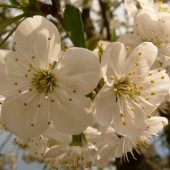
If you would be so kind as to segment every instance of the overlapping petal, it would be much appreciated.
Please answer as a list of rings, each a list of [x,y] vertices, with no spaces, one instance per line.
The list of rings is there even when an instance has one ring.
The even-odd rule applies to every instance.
[[[57,60],[57,56],[60,52],[60,37],[58,31],[55,26],[54,24],[53,24],[45,18],[40,16],[35,16],[32,18],[28,18],[23,21],[18,27],[15,34],[14,42],[14,46],[18,55],[21,55],[25,61],[25,63],[27,63],[31,60],[35,61],[34,62],[37,66],[46,67],[48,66],[49,61],[52,61]]]
[[[67,51],[63,54],[62,59],[60,64],[60,68],[56,69],[56,74],[58,78],[58,81],[63,84],[63,85],[73,89],[76,90],[77,93],[82,94],[87,94],[91,92],[97,85],[99,81],[100,77],[100,65],[98,60],[96,56],[90,51],[86,49],[80,48],[73,48],[66,50]]]
[[[106,127],[111,123],[113,115],[115,111],[114,110],[114,104],[116,101],[116,97],[113,92],[113,91],[109,86],[105,85],[99,92],[97,96],[96,95],[95,104],[96,109],[95,112],[95,116],[96,122],[97,122],[103,126]]]
[[[154,36],[155,38],[155,33],[157,30],[157,18],[156,14],[152,13],[148,12],[150,11],[144,10],[139,10],[139,12],[135,15],[134,22],[135,23],[134,28],[134,32],[136,35],[140,35],[141,39],[144,41],[146,41]]]
[[[23,138],[34,137],[42,133],[49,126],[48,121],[48,108],[46,102],[47,102],[45,98],[40,94],[38,94],[34,91],[30,92],[26,92],[12,97],[6,98],[6,99],[3,104],[1,113],[2,117],[2,122],[6,127],[6,128],[12,132],[13,132],[18,136]]]
[[[105,75],[107,78],[108,83],[110,79],[110,76],[114,76],[119,78],[123,71],[123,69],[125,64],[126,56],[126,52],[127,54],[125,47],[122,43],[116,42],[114,43],[113,43],[108,46],[107,47],[103,54],[102,61],[101,59],[101,64],[103,75]]]
[[[32,74],[31,72],[29,63],[24,63],[22,56],[17,56],[19,55],[15,52],[7,50],[0,50],[0,54],[5,58],[5,67],[7,68],[4,68],[3,73],[6,69],[6,75],[1,83],[2,87],[1,92],[2,90],[2,94],[6,97],[11,96],[15,94],[18,94],[27,90],[32,87],[31,86]]]
[[[144,113],[140,108],[139,106],[136,106],[136,103],[131,101],[131,99],[129,99],[122,97],[118,102],[121,104],[115,103],[114,106],[113,123],[113,125],[116,131],[120,134],[129,138],[133,140],[141,135],[145,129],[145,124]]]
[[[157,57],[158,50],[157,50],[156,46],[149,42],[145,42],[136,47],[132,53],[128,58],[126,62],[125,71],[126,75],[127,74],[132,71],[135,71],[135,75],[142,75],[148,72],[151,68],[155,61]]]
[[[155,107],[155,108],[163,101],[165,97],[168,93],[170,88],[170,81],[169,77],[166,73],[165,70],[161,70],[160,68],[158,69],[156,69],[149,72],[148,75],[143,78],[142,82],[144,87],[142,91],[141,92],[141,96],[142,96],[150,103],[154,105]]]
[[[61,88],[57,88],[53,93],[51,96],[51,101],[52,99],[51,106],[51,117],[55,127],[59,130],[65,133],[75,135],[79,134],[83,131],[89,126],[93,124],[93,114],[92,116],[93,110],[93,106],[91,100],[83,96],[81,96],[73,92],[66,91],[66,90]]]
[[[2,94],[5,87],[4,81],[6,77],[5,75],[6,73],[6,65],[4,57],[1,53],[1,49],[0,52],[0,83],[1,81],[0,86],[0,94]]]

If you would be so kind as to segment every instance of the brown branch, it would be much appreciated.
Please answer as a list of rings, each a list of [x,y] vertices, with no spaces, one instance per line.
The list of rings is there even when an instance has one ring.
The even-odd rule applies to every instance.
[[[57,19],[64,28],[63,13],[62,15],[60,0],[51,0],[52,2],[52,4],[51,15]]]
[[[106,11],[107,13],[106,4],[105,2],[102,2],[102,0],[99,0],[99,4],[101,9],[103,20],[105,28],[106,26],[107,34],[107,40],[110,40],[111,38],[110,28],[109,21],[108,22]]]

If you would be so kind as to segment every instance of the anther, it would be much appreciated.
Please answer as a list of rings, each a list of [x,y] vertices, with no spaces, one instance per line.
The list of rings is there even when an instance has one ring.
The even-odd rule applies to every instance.
[[[141,56],[143,54],[140,52],[139,51],[138,56]]]
[[[148,101],[151,99],[148,97],[144,98]]]
[[[34,127],[34,123],[31,123],[31,127]]]
[[[131,107],[131,110],[133,111],[137,110],[133,107]]]
[[[162,72],[160,71],[163,69],[159,68],[157,70],[158,72]]]
[[[123,120],[123,125],[126,126],[128,124],[124,121]]]
[[[155,95],[155,92],[151,92],[151,95]]]
[[[125,116],[124,113],[120,112],[120,117],[124,117]]]
[[[114,76],[110,76],[110,79],[113,80],[114,80]]]

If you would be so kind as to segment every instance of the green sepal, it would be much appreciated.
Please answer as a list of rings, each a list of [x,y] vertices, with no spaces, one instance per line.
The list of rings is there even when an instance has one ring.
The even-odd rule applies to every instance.
[[[72,142],[68,145],[73,146],[78,146],[83,147],[87,145],[87,141],[86,137],[84,133],[82,133],[78,135],[72,135]]]

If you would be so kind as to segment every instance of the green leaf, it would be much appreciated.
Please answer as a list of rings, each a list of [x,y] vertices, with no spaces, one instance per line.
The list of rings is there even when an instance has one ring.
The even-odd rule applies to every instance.
[[[79,47],[85,47],[85,39],[84,30],[81,14],[79,10],[80,9],[78,9],[71,5],[67,4],[64,12],[64,25],[69,37],[70,37],[74,45],[74,46]]]
[[[10,25],[21,19],[26,16],[26,14],[23,14],[19,15],[15,17],[10,18],[1,22],[0,25],[0,33],[1,33]]]

